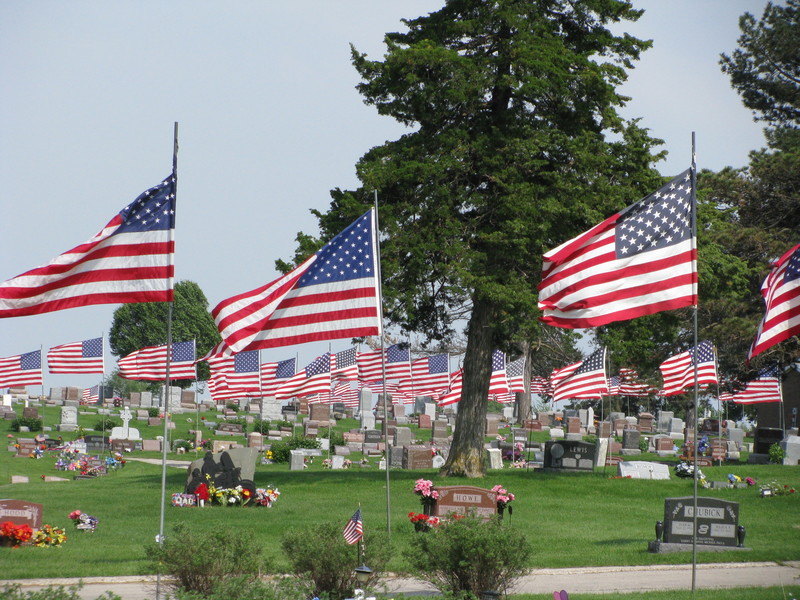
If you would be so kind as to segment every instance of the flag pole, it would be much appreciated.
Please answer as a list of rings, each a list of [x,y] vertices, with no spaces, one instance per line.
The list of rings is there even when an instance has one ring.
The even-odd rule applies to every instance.
[[[696,589],[697,543],[697,498],[698,476],[698,398],[699,394],[698,389],[697,349],[698,339],[698,307],[697,284],[696,280],[692,283],[695,301],[693,313],[694,374],[694,405],[693,442],[693,506],[692,561],[692,575],[691,588],[693,595]],[[691,164],[691,188],[690,197],[692,204],[692,251],[696,253],[696,159],[695,132],[693,131],[691,137],[692,141]]]
[[[377,188],[374,192],[374,208],[373,206],[375,224],[374,231],[374,238],[376,258],[376,276],[378,292],[378,304],[381,329],[380,334],[381,360],[383,387],[382,402],[384,418],[383,423],[385,477],[386,487],[386,505],[387,535],[391,541],[390,480],[390,451],[388,437],[388,422],[386,366],[385,343],[383,333],[383,322],[384,316],[383,311],[382,282],[379,237],[378,202]]]
[[[156,541],[162,547],[165,539],[164,530],[166,491],[166,472],[169,416],[168,407],[168,399],[170,384],[170,373],[172,346],[172,315],[174,302],[170,301],[167,305],[168,310],[167,329],[166,374],[164,392],[162,399],[164,412],[164,430],[162,444],[162,467],[161,488],[159,533]],[[173,167],[172,171],[173,187],[172,191],[174,196],[177,197],[177,163],[178,141],[178,124],[177,120],[174,124],[173,151]],[[156,600],[160,600],[161,574],[159,567],[157,574],[156,589]]]

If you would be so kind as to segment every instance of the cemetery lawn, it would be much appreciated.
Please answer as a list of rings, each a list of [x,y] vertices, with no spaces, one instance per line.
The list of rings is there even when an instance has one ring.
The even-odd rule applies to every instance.
[[[508,468],[492,471],[483,479],[438,478],[436,470],[390,470],[390,503],[392,559],[388,569],[401,574],[409,569],[403,555],[415,533],[407,514],[422,511],[419,498],[412,493],[416,478],[431,479],[435,485],[472,485],[488,489],[499,483],[516,495],[512,515],[505,515],[504,526],[521,530],[532,545],[531,568],[691,563],[691,553],[648,554],[647,543],[655,538],[655,522],[664,518],[664,498],[692,496],[692,481],[672,476],[667,482],[615,478],[616,466],[585,474],[555,474]],[[125,455],[125,466],[102,477],[73,481],[73,473],[54,470],[55,455],[47,452],[42,459],[22,458],[7,450],[0,451],[0,498],[20,499],[43,504],[43,523],[66,528],[68,539],[60,548],[0,548],[4,579],[111,576],[153,573],[143,552],[159,531],[162,466],[130,459],[141,458],[161,459],[160,452],[136,452]],[[271,559],[274,572],[288,572],[289,565],[281,550],[281,538],[287,530],[316,523],[335,523],[343,528],[360,503],[366,533],[387,533],[386,475],[371,458],[369,467],[359,467],[357,457],[352,455],[353,465],[349,470],[324,470],[319,457],[303,471],[290,471],[287,464],[258,464],[254,480],[257,487],[277,487],[282,495],[272,508],[240,507],[173,508],[169,503],[171,494],[184,491],[187,470],[167,467],[165,529],[168,536],[177,523],[217,531],[246,530]],[[699,495],[740,502],[740,523],[746,526],[745,545],[752,551],[697,552],[698,562],[795,561],[800,554],[800,493],[762,499],[757,485],[742,489],[699,489]],[[754,478],[759,485],[774,482],[800,490],[800,466],[754,465],[740,463],[701,469],[709,481],[727,481],[728,473]],[[77,509],[100,519],[95,533],[76,531],[67,515]],[[173,439],[187,437],[193,415],[177,415]],[[39,409],[47,426],[58,421],[58,407]],[[146,440],[163,432],[132,421]],[[90,429],[99,417],[79,415],[79,425]],[[8,423],[0,422],[0,435],[28,436],[11,432]],[[347,431],[358,423],[345,418],[336,429]],[[185,455],[169,454],[171,460],[193,460],[195,452]],[[30,482],[11,484],[11,475],[26,475]],[[67,482],[45,482],[41,476],[65,477]],[[664,460],[651,455],[643,455],[640,460]]]
[[[570,598],[574,600],[606,600],[610,598],[626,600],[718,600],[721,596],[728,600],[764,600],[765,598],[788,599],[800,597],[800,586],[789,586],[785,587],[737,588],[698,590],[693,593],[689,591],[670,590],[666,591],[653,591],[621,594],[615,593],[612,597],[608,594],[570,594]],[[548,600],[552,599],[552,594],[544,595],[536,594],[511,595],[512,600],[540,600],[544,598]]]

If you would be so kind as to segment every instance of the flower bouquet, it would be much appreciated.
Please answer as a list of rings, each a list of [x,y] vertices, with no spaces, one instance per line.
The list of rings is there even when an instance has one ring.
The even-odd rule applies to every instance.
[[[683,478],[694,478],[694,467],[693,463],[685,462],[680,462],[675,468],[675,472],[676,476]],[[698,479],[706,479],[702,472],[698,468]]]
[[[498,512],[501,516],[507,507],[510,516],[512,513],[512,508],[509,504],[515,499],[515,495],[509,492],[500,485],[496,485],[490,490],[497,494],[496,499]]]
[[[72,511],[68,516],[73,522],[76,529],[84,531],[94,532],[98,523],[98,519],[95,517],[82,512],[79,510]]]
[[[414,526],[416,532],[425,532],[435,527],[439,526],[441,522],[439,518],[434,516],[429,516],[423,513],[418,513],[410,512],[408,515],[410,521]]]
[[[276,502],[280,495],[280,491],[275,486],[271,486],[265,489],[257,487],[254,500],[255,505],[259,506],[264,506],[270,508]]]
[[[435,504],[439,497],[439,492],[435,490],[432,481],[423,479],[419,479],[415,482],[415,486],[413,490],[414,493],[420,496],[421,502],[424,508],[429,509]]]
[[[30,540],[33,534],[32,528],[26,524],[16,524],[10,521],[0,523],[0,545],[4,546],[8,546],[16,548]]]
[[[45,524],[33,535],[33,544],[38,547],[59,547],[66,541],[67,537],[63,529],[52,526],[53,525]]]
[[[761,497],[780,496],[788,495],[796,493],[796,489],[785,484],[780,486],[775,480],[765,485],[761,485],[760,492]]]

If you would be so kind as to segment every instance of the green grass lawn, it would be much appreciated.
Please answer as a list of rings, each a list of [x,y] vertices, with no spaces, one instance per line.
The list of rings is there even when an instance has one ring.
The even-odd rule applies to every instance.
[[[654,522],[663,518],[665,497],[692,496],[692,480],[651,481],[614,478],[614,467],[591,474],[553,474],[508,468],[489,472],[485,478],[473,480],[439,478],[435,471],[390,471],[390,540],[394,556],[388,568],[399,573],[407,569],[401,554],[415,534],[406,514],[421,511],[419,498],[411,492],[416,478],[431,478],[436,485],[474,485],[487,488],[500,483],[516,495],[512,516],[504,518],[506,527],[521,529],[533,547],[531,567],[556,567],[690,563],[690,553],[655,555],[647,552],[647,542],[654,538]],[[160,530],[161,466],[127,460],[126,467],[94,480],[71,480],[73,473],[54,470],[55,457],[46,454],[42,459],[18,458],[3,449],[0,453],[0,498],[25,499],[43,504],[43,522],[67,528],[68,540],[61,548],[0,549],[0,557],[13,552],[13,561],[3,560],[3,579],[141,574],[147,571],[144,549]],[[277,486],[282,495],[272,508],[246,507],[166,508],[165,526],[168,534],[176,523],[225,531],[244,528],[272,559],[277,572],[289,567],[280,550],[280,538],[289,528],[328,521],[344,525],[360,503],[366,531],[387,531],[386,476],[373,459],[368,469],[355,465],[346,471],[324,471],[319,458],[304,471],[290,471],[287,464],[257,465],[255,482],[258,487]],[[800,494],[761,499],[757,486],[744,489],[701,490],[700,494],[740,502],[740,522],[747,527],[746,545],[753,551],[698,553],[698,562],[776,561],[797,560],[800,555]],[[702,469],[710,480],[725,480],[730,472],[764,483],[774,480],[800,489],[800,467],[737,464]],[[67,515],[77,508],[100,519],[96,533],[74,531]],[[167,472],[167,504],[171,493],[183,491],[187,471],[170,467]],[[173,439],[185,437],[195,415],[177,415]],[[47,426],[58,422],[58,408],[39,409]],[[132,421],[145,437],[154,437],[164,431]],[[31,483],[10,485],[11,475],[28,475]],[[98,416],[80,415],[80,426],[92,427]],[[40,475],[69,477],[65,482],[43,482]],[[339,430],[358,426],[353,420],[338,423]],[[0,436],[10,433],[9,422],[0,422]],[[159,453],[133,453],[129,457],[161,457]],[[169,454],[173,459],[193,459],[192,455]]]

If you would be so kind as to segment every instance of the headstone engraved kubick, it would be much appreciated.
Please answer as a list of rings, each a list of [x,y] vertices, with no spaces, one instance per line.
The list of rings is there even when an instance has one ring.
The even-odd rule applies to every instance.
[[[564,440],[545,442],[544,469],[551,471],[593,471],[595,458],[595,444],[580,441]]]
[[[702,550],[716,549],[727,550],[738,547],[742,547],[744,528],[739,526],[739,503],[716,498],[697,497],[697,515],[696,546]],[[694,528],[694,501],[692,496],[674,498],[666,498],[665,503],[663,527],[663,543],[658,541],[650,544],[650,552],[684,551],[691,548]]]
[[[445,517],[451,514],[473,514],[486,520],[497,513],[497,496],[495,492],[481,488],[470,486],[442,486],[435,489],[440,493],[434,508],[434,516]]]

